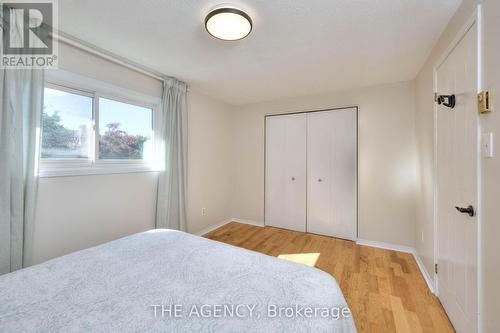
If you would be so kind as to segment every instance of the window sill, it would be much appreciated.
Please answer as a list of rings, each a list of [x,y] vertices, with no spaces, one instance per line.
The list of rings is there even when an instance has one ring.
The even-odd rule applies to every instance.
[[[122,174],[133,173],[159,172],[160,170],[156,168],[149,166],[141,165],[137,166],[131,165],[133,166],[124,166],[112,167],[108,166],[98,167],[62,168],[52,169],[44,169],[42,168],[39,172],[39,177],[42,178],[67,177],[79,176],[102,175]]]

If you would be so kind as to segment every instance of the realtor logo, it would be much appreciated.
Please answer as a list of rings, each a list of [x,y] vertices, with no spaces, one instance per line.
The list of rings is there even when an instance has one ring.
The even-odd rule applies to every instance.
[[[53,40],[53,32],[57,27],[57,2],[53,0],[25,1],[10,0],[12,1],[1,2],[1,19],[0,24],[2,35],[1,60],[0,66],[4,68],[55,68],[57,65],[57,40]]]

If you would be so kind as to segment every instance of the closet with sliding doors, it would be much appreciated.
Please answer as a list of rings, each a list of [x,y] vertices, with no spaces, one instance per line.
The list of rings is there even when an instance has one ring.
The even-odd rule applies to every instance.
[[[265,225],[353,240],[357,238],[357,108],[336,109],[281,115],[266,116],[265,189]]]

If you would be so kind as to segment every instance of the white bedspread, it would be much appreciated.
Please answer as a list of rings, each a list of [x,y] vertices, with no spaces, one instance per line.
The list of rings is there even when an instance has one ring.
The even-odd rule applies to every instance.
[[[251,332],[356,332],[351,316],[336,315],[347,305],[335,280],[328,274],[319,270],[177,231],[156,230],[130,236],[92,248],[74,253],[16,272],[0,276],[0,332]],[[281,317],[276,314],[282,308]]]

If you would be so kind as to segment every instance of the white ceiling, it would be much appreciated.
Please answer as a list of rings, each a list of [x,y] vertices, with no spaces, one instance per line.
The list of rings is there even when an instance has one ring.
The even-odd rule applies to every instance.
[[[60,29],[69,34],[158,71],[185,81],[194,89],[231,104],[240,104],[354,88],[358,87],[414,79],[437,39],[462,0],[235,0],[230,2],[249,12],[254,22],[253,32],[245,39],[233,43],[214,39],[204,29],[204,17],[211,8],[228,0],[60,0],[59,5]]]

